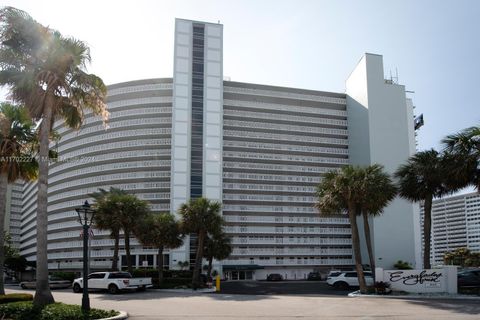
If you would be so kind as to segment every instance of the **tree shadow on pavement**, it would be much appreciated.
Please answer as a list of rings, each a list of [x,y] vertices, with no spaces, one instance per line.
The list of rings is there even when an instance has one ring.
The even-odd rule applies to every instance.
[[[439,300],[435,299],[428,299],[423,300],[405,300],[409,303],[420,306],[431,308],[433,309],[451,311],[457,313],[476,315],[480,315],[480,300],[477,299],[475,300],[445,299]]]
[[[186,292],[171,292],[153,289],[142,292],[123,292],[114,295],[106,293],[96,293],[94,299],[106,301],[133,301],[137,300],[141,301],[150,300],[164,300],[172,298],[189,298],[196,297],[227,301],[252,301],[266,299],[275,299],[275,297],[268,295],[252,295],[236,294],[210,293],[204,293],[188,291]]]

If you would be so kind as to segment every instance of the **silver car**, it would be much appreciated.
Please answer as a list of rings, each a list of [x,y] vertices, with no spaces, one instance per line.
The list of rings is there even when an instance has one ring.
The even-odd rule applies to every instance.
[[[62,279],[57,277],[50,277],[49,280],[50,289],[62,289],[71,287],[72,283],[71,281]],[[19,286],[23,289],[35,289],[36,287],[36,282],[34,281],[31,281],[27,282],[21,282]]]

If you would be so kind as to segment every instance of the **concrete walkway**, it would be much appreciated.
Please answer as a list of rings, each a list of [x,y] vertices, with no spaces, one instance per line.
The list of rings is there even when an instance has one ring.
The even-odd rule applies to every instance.
[[[386,299],[353,298],[336,296],[328,297],[319,297],[311,295],[238,295],[218,294],[170,293],[159,290],[148,290],[144,292],[123,293],[118,295],[110,295],[106,293],[94,293],[90,294],[92,307],[106,309],[113,309],[127,311],[130,315],[130,319],[156,320],[209,319],[223,319],[234,320],[245,319],[280,320],[347,319],[433,319],[437,320],[450,319],[480,319],[480,305],[478,301],[468,300],[432,300]],[[68,290],[53,291],[56,301],[74,304],[81,304],[81,294],[75,294]],[[33,292],[30,290],[15,290],[7,289],[7,293],[16,292]]]

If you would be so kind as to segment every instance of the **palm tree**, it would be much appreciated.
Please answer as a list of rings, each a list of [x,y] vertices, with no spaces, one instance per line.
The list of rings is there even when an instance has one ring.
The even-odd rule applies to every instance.
[[[180,226],[173,215],[169,213],[159,213],[161,214],[150,213],[142,220],[138,224],[134,230],[135,237],[144,245],[158,248],[157,266],[158,270],[159,285],[161,285],[163,281],[163,252],[165,248],[175,249],[181,246],[183,242],[182,238],[183,236],[180,231]]]
[[[100,78],[86,72],[86,65],[90,60],[89,48],[85,43],[76,39],[62,36],[59,32],[44,26],[32,19],[26,12],[10,7],[6,7],[0,10],[0,63],[2,67],[0,71],[0,85],[8,87],[11,99],[26,106],[33,120],[41,121],[40,128],[39,174],[37,200],[37,257],[35,305],[42,306],[54,302],[49,286],[48,277],[47,236],[47,199],[49,156],[49,139],[54,120],[63,120],[66,126],[78,129],[83,122],[85,108],[94,114],[103,116],[105,122],[108,117],[105,103],[106,87]]]
[[[445,150],[451,159],[451,166],[448,167],[447,171],[449,174],[448,184],[453,183],[454,187],[463,187],[469,185],[474,185],[478,191],[480,188],[480,126],[467,128],[458,133],[447,136],[442,141]]]
[[[361,185],[361,196],[359,206],[360,214],[362,215],[367,248],[370,263],[370,267],[373,273],[375,272],[375,259],[372,245],[370,228],[369,223],[369,217],[372,216],[374,217],[382,214],[383,210],[395,197],[397,193],[397,189],[391,179],[389,174],[383,171],[383,165],[375,164],[362,169],[363,181]]]
[[[347,212],[351,226],[352,236],[352,245],[354,252],[355,264],[359,282],[360,291],[366,294],[366,285],[363,270],[360,246],[359,234],[357,225],[356,216],[363,181],[362,176],[363,176],[361,168],[349,165],[343,167],[337,171],[330,171],[324,174],[321,182],[317,188],[317,193],[318,201],[315,206],[319,209],[321,215],[325,215],[338,214],[343,211]]]
[[[136,197],[135,195],[127,194],[113,194],[111,198],[112,202],[116,203],[119,209],[118,213],[124,236],[125,251],[127,260],[127,268],[130,273],[133,273],[133,269],[131,255],[130,239],[137,224],[145,218],[150,212],[149,203]]]
[[[96,209],[95,222],[95,227],[101,230],[110,230],[110,236],[114,241],[114,251],[113,253],[111,271],[118,271],[119,249],[120,234],[121,228],[121,223],[119,219],[117,203],[109,201],[109,195],[114,194],[127,194],[123,190],[111,187],[108,192],[104,189],[99,189],[99,191],[89,195],[94,198],[96,202],[94,204]]]
[[[220,202],[211,201],[205,198],[199,198],[195,199],[192,199],[187,203],[181,205],[179,209],[179,213],[182,217],[182,230],[186,233],[196,233],[198,237],[196,257],[192,282],[193,288],[198,288],[200,284],[200,277],[205,241],[208,234],[214,234],[219,233],[223,224],[223,218],[219,215],[221,206]]]
[[[36,139],[33,122],[30,120],[27,109],[7,103],[1,103],[0,106],[0,274],[3,275],[3,270],[5,258],[4,246],[5,240],[3,231],[6,213],[6,196],[8,184],[15,182],[18,178],[27,181],[36,179],[38,171],[38,164],[34,157],[33,150]],[[3,277],[0,276],[0,295],[5,295]]]
[[[135,228],[142,219],[150,212],[148,202],[139,199],[134,195],[129,194],[122,190],[111,188],[109,193],[104,190],[92,195],[98,199],[95,204],[97,211],[96,226],[111,230],[113,237],[117,237],[122,230],[123,232],[126,256],[127,258],[127,267],[129,272],[133,274],[133,268],[131,258],[130,238]],[[115,250],[113,259],[118,261],[118,249]],[[112,269],[116,266],[113,260]],[[118,241],[114,242],[118,245]]]
[[[223,232],[219,232],[221,233],[211,235],[211,236],[207,237],[204,252],[204,256],[208,262],[207,275],[207,279],[211,277],[213,258],[220,261],[228,258],[232,252],[231,239]]]
[[[423,262],[425,270],[431,268],[430,259],[431,231],[431,218],[432,202],[434,197],[438,198],[454,190],[447,187],[446,183],[447,179],[445,169],[445,159],[440,153],[433,149],[425,151],[419,152],[409,158],[406,164],[399,167],[395,174],[399,181],[399,195],[406,199],[415,202],[424,201],[424,223],[423,227],[424,243]]]

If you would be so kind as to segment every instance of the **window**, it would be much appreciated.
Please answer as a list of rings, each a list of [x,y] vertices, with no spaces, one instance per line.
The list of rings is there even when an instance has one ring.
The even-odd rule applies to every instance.
[[[126,272],[116,272],[114,273],[110,273],[108,278],[111,279],[118,279],[125,278],[129,279],[133,277],[128,273]]]
[[[88,277],[88,279],[103,279],[105,277],[105,273],[92,273],[94,274],[90,274]]]

